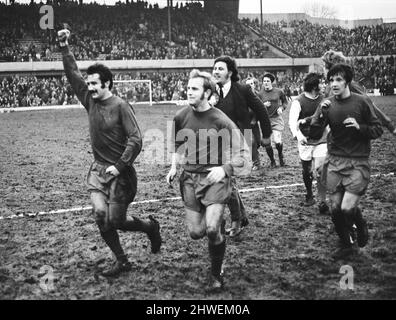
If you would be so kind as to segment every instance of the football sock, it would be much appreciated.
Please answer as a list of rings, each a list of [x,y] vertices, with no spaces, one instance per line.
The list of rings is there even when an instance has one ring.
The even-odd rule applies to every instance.
[[[100,233],[103,239],[119,261],[123,261],[124,258],[126,261],[126,257],[119,240],[119,236],[116,230],[115,229],[111,229],[107,231],[100,231]]]
[[[308,197],[312,197],[313,196],[312,187],[313,176],[311,170],[312,165],[312,161],[306,161],[302,160],[301,162],[302,162],[303,171],[302,172],[304,184],[306,188]]]
[[[211,261],[211,271],[212,275],[217,276],[221,275],[220,274],[222,269],[222,265],[225,253],[226,246],[226,242],[225,237],[222,243],[215,245],[210,242],[208,242],[209,254]]]
[[[274,156],[273,148],[270,146],[266,146],[265,148],[268,155],[272,163],[273,162],[275,161]]]

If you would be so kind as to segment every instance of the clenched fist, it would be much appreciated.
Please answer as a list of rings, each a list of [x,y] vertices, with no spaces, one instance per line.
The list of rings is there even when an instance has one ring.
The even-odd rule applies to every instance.
[[[68,40],[70,37],[70,31],[67,29],[63,29],[59,31],[58,32],[58,38],[59,44],[62,48],[63,47],[68,45]]]

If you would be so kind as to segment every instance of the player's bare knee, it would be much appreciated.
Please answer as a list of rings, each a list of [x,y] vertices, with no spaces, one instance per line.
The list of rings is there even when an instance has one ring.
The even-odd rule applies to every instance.
[[[201,231],[203,230],[194,229],[190,229],[189,232],[190,237],[194,240],[198,240],[203,238],[205,236],[205,232]]]
[[[93,213],[95,217],[95,220],[98,226],[100,227],[105,225],[106,219],[106,212],[105,210],[97,209],[93,209]]]
[[[117,229],[122,229],[124,225],[126,219],[124,218],[126,217],[116,216],[110,216],[109,220],[109,224],[110,224],[112,228]]]
[[[331,207],[330,205],[331,211],[332,213],[336,213],[341,211],[341,207],[340,204],[336,203],[331,203]]]
[[[348,204],[344,204],[344,202],[341,206],[341,210],[344,212],[349,212],[354,210],[355,206],[347,203]]]
[[[215,242],[220,235],[219,231],[216,227],[210,226],[208,226],[207,229],[207,235],[209,240],[213,242]]]

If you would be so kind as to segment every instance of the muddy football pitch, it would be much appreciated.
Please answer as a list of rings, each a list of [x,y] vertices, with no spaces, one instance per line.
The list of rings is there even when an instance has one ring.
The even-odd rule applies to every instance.
[[[225,291],[209,295],[205,289],[208,274],[209,262],[206,239],[195,241],[189,238],[184,221],[184,212],[177,182],[171,187],[166,186],[165,177],[169,169],[167,154],[167,124],[180,107],[175,105],[135,106],[137,118],[144,136],[143,151],[135,163],[138,176],[138,192],[134,204],[129,207],[128,215],[146,218],[153,214],[159,221],[164,242],[159,254],[151,254],[148,240],[143,234],[120,232],[121,241],[133,265],[132,271],[114,279],[106,279],[100,275],[101,270],[112,262],[113,257],[101,238],[90,209],[89,196],[84,185],[86,174],[93,157],[90,147],[87,116],[84,109],[55,110],[3,113],[0,117],[0,299],[158,299],[162,300],[187,299],[396,299],[396,138],[385,128],[382,137],[372,142],[371,163],[372,175],[368,191],[361,201],[363,212],[368,221],[370,237],[368,245],[357,254],[342,260],[334,260],[330,255],[337,247],[337,239],[330,217],[318,214],[317,204],[308,208],[301,206],[305,193],[296,145],[287,127],[284,132],[284,152],[287,166],[270,169],[267,154],[260,148],[262,169],[245,178],[237,178],[251,223],[238,239],[227,239],[225,263]],[[396,122],[396,97],[374,97],[378,106]],[[225,215],[229,224],[229,213],[227,208]],[[284,118],[288,121],[288,108]]]

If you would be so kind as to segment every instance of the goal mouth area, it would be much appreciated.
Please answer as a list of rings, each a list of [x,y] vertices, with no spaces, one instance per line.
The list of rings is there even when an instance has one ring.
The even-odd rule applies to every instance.
[[[126,101],[130,104],[134,104],[139,103],[153,105],[152,80],[148,79],[135,79],[131,80],[114,80],[113,83],[112,93],[118,96]]]

